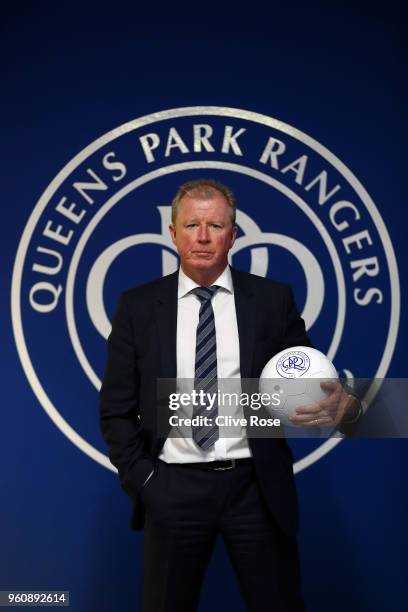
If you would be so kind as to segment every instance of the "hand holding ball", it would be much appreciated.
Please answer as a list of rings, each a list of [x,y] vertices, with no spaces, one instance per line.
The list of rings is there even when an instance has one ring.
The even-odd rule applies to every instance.
[[[280,405],[267,407],[268,412],[275,418],[279,418],[284,425],[294,425],[288,418],[296,414],[296,408],[306,405],[315,404],[327,397],[327,393],[319,386],[321,381],[337,381],[338,377],[336,369],[329,359],[321,352],[313,348],[302,346],[297,346],[282,351],[273,357],[265,366],[261,374],[259,388],[261,393],[275,394],[279,392],[281,399]],[[316,424],[319,425],[318,418]]]

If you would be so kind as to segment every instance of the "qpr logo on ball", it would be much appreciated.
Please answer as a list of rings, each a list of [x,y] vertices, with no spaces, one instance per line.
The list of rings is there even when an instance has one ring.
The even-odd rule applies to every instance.
[[[379,212],[363,185],[345,164],[312,137],[276,119],[245,110],[220,107],[190,107],[161,111],[129,122],[103,135],[74,157],[51,182],[35,206],[21,238],[15,262],[12,287],[13,330],[21,362],[31,386],[44,410],[63,434],[92,459],[113,471],[99,433],[96,396],[105,365],[106,341],[118,295],[123,290],[177,270],[178,258],[168,232],[171,213],[170,200],[180,184],[194,178],[216,178],[234,190],[238,200],[237,224],[240,231],[229,260],[235,267],[289,283],[294,287],[297,303],[314,343],[346,377],[385,377],[396,341],[399,313],[399,289],[397,264],[389,235]],[[294,466],[297,472],[323,456],[341,440],[332,438],[301,455]]]
[[[310,360],[307,354],[301,351],[289,351],[282,356],[278,361],[276,367],[277,370],[280,375],[286,378],[297,378],[303,376],[308,370],[310,366]]]

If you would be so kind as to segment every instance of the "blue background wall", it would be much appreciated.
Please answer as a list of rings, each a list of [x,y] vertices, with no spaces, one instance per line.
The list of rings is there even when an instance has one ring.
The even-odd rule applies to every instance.
[[[0,483],[2,499],[0,509],[0,589],[70,589],[72,610],[135,610],[141,599],[141,534],[128,531],[129,500],[122,493],[114,475],[81,453],[51,422],[34,395],[20,365],[12,333],[9,303],[12,267],[20,237],[35,203],[53,177],[74,155],[106,131],[136,117],[168,108],[195,105],[215,105],[245,108],[280,119],[315,137],[351,168],[373,197],[388,229],[397,256],[404,305],[407,252],[406,239],[407,212],[402,203],[403,108],[400,16],[393,2],[382,8],[372,3],[322,3],[286,7],[255,7],[249,15],[237,15],[238,9],[204,6],[196,16],[187,10],[177,18],[169,7],[149,15],[140,8],[100,3],[76,8],[62,4],[14,6],[2,14],[3,70],[6,85],[3,93],[1,247],[2,425],[0,429]],[[312,612],[354,609],[362,611],[403,610],[407,594],[403,568],[406,562],[406,503],[405,470],[408,453],[405,440],[346,440],[322,460],[298,476],[302,527],[300,540],[306,603]],[[222,545],[216,549],[203,596],[202,610],[206,610],[215,591],[220,601],[219,609],[243,610],[243,605]],[[398,377],[406,376],[405,353],[406,322],[403,307],[398,341],[388,375]],[[55,355],[55,359],[64,367],[64,355]],[[91,411],[97,420],[97,397]],[[367,331],[361,342],[371,342]]]

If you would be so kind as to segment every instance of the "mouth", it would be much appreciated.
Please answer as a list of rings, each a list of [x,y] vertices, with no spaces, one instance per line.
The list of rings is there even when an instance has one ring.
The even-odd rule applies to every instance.
[[[210,256],[214,253],[207,251],[200,251],[196,250],[192,252],[194,255],[203,256]]]

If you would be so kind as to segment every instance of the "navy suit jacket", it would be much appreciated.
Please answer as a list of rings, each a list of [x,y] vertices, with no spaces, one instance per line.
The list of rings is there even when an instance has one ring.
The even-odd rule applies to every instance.
[[[117,468],[122,486],[133,500],[132,528],[141,529],[144,523],[144,508],[139,495],[144,482],[153,469],[167,436],[158,434],[157,378],[177,378],[176,350],[178,272],[133,289],[122,294],[113,320],[112,331],[108,340],[108,360],[100,395],[101,431],[108,445],[110,461]],[[303,321],[296,308],[290,286],[260,277],[231,269],[234,291],[240,347],[240,369],[242,378],[258,378],[269,359],[283,349],[298,345],[311,345]],[[294,535],[297,529],[297,502],[293,471],[293,457],[285,438],[249,438],[248,442],[253,456],[257,478],[268,508],[274,518],[287,534]]]

